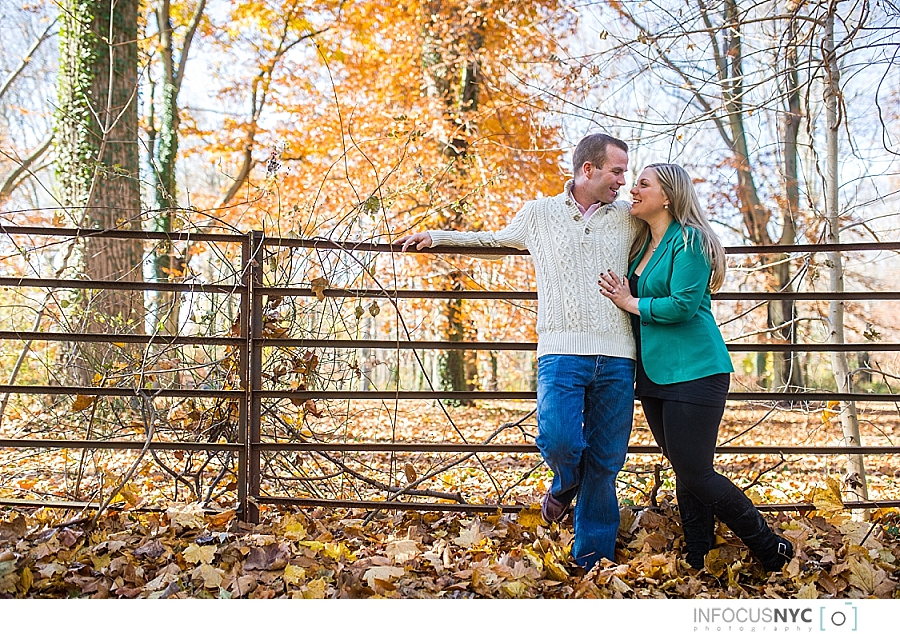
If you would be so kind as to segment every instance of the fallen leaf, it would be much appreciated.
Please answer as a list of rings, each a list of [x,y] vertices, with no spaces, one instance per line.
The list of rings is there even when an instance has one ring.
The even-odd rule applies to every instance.
[[[867,561],[859,559],[855,557],[851,557],[848,562],[850,571],[849,583],[854,586],[862,590],[868,595],[873,594],[877,585],[876,578],[876,571],[872,564]]]
[[[194,543],[188,546],[182,553],[184,559],[190,563],[196,564],[198,563],[211,564],[214,558],[217,549],[215,545],[200,546]]]
[[[205,588],[212,588],[221,587],[224,577],[221,570],[206,563],[203,563],[194,570],[191,577],[195,580],[202,579]]]
[[[539,507],[524,508],[517,514],[517,523],[528,530],[533,530],[537,527],[545,524]]]
[[[319,277],[312,280],[311,283],[311,288],[316,297],[320,301],[324,301],[325,297],[324,290],[329,287],[329,283],[327,279],[323,277]]]
[[[704,564],[707,571],[712,575],[718,577],[724,572],[727,567],[727,562],[722,558],[720,549],[716,548],[709,551],[704,558]]]
[[[55,561],[47,564],[35,566],[38,572],[43,578],[49,578],[57,574],[64,573],[68,570],[68,568]]]
[[[75,399],[72,405],[72,412],[79,412],[89,408],[94,402],[96,397],[83,394],[78,394]]]
[[[395,563],[402,564],[414,558],[420,553],[416,542],[412,540],[400,540],[388,543],[385,549],[385,553],[388,557],[392,558]]]
[[[289,564],[284,568],[283,578],[285,583],[299,587],[306,578],[306,570],[302,567]]]
[[[805,585],[804,585],[795,593],[794,597],[798,599],[817,599],[819,594],[815,587],[815,583],[810,583]]]
[[[243,570],[275,570],[285,567],[290,556],[290,548],[287,544],[281,543],[275,543],[265,546],[251,549],[244,563]]]
[[[405,573],[404,568],[392,566],[375,566],[365,571],[363,578],[369,585],[372,590],[376,590],[375,580],[379,580],[389,581],[392,579],[401,577]]]
[[[110,557],[108,553],[103,555],[95,555],[91,556],[92,566],[97,571],[101,571],[109,567],[110,561]]]
[[[135,556],[148,558],[151,559],[155,559],[161,556],[167,552],[166,549],[159,540],[153,540],[148,542],[134,551]]]
[[[308,583],[306,587],[302,592],[303,598],[310,599],[322,599],[326,598],[326,585],[324,579],[317,579]]]
[[[301,522],[293,518],[291,518],[285,522],[282,528],[284,536],[289,539],[302,540],[307,537],[307,529]]]
[[[202,528],[206,526],[205,516],[205,512],[203,508],[200,504],[195,503],[182,506],[173,506],[168,508],[166,513],[173,527],[194,528]]]
[[[459,536],[453,539],[453,543],[465,548],[472,548],[480,544],[485,537],[481,530],[481,525],[477,518],[471,522],[469,526],[460,531]]]
[[[817,510],[827,512],[836,512],[842,510],[844,506],[841,496],[840,484],[829,476],[825,478],[825,489],[816,488],[813,492],[811,500]]]
[[[206,518],[209,526],[212,529],[222,529],[236,517],[236,511],[233,509],[210,516]]]

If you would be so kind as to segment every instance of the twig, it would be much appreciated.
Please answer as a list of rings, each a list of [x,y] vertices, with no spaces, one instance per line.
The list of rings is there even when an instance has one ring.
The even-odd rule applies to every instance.
[[[780,459],[778,463],[769,468],[762,471],[746,486],[742,488],[742,491],[746,491],[758,484],[762,476],[776,469],[786,462],[783,454],[780,454]]]
[[[156,422],[156,411],[150,398],[147,394],[140,393],[144,406],[141,413],[149,413],[149,420],[147,423],[147,438],[139,454],[128,471],[121,479],[118,485],[116,485],[105,501],[101,504],[91,523],[91,528],[95,527],[98,519],[99,519],[114,499],[131,479],[145,456],[149,450],[155,432]]]
[[[877,523],[873,521],[869,529],[859,544],[861,547],[872,533],[877,525]]]
[[[649,507],[653,509],[659,508],[657,501],[657,496],[662,484],[662,478],[661,476],[662,466],[661,462],[654,465],[654,484],[649,495]]]

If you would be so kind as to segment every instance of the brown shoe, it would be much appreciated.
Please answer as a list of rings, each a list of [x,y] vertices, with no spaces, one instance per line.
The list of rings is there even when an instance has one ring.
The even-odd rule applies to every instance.
[[[548,523],[559,522],[566,514],[569,510],[569,505],[560,502],[554,498],[548,490],[542,502],[541,509],[542,518]]]

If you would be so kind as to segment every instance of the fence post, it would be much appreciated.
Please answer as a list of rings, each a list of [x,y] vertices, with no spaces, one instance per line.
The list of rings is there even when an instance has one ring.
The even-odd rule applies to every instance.
[[[248,521],[248,482],[249,444],[248,427],[250,392],[249,370],[250,342],[249,326],[250,300],[251,259],[252,255],[251,236],[247,234],[241,244],[240,278],[239,336],[242,340],[239,349],[239,371],[242,394],[240,399],[238,441],[242,445],[238,452],[237,478],[238,482],[238,513],[241,521]]]
[[[260,231],[250,231],[251,258],[249,264],[249,300],[250,304],[248,329],[249,375],[249,412],[247,441],[248,463],[247,512],[245,521],[255,523],[259,522],[259,509],[257,501],[260,491],[260,452],[257,446],[260,441],[261,427],[261,404],[259,392],[262,388],[262,353],[261,340],[264,323],[263,308],[263,247],[264,233]]]

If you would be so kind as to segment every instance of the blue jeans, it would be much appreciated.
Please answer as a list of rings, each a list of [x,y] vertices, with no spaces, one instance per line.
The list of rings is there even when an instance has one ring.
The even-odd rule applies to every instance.
[[[545,461],[554,473],[550,491],[554,498],[563,503],[568,503],[578,496],[574,514],[575,535],[571,553],[578,564],[589,570],[597,562],[604,557],[614,561],[616,538],[620,519],[615,483],[617,475],[624,463],[633,420],[634,382],[634,361],[624,358],[595,355],[542,355],[538,361],[537,410],[538,432],[536,443]]]

